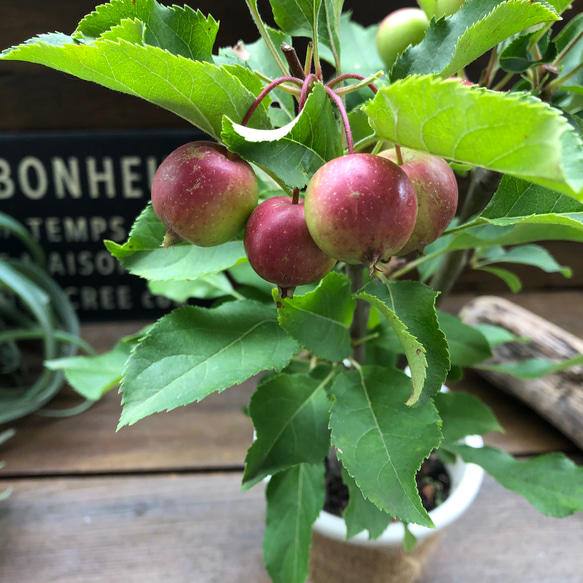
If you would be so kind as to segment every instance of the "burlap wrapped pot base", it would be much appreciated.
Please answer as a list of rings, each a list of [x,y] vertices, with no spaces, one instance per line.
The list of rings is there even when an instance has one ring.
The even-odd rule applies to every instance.
[[[405,553],[402,548],[389,546],[385,547],[356,545],[331,539],[313,531],[313,541],[311,554],[309,583],[413,583],[419,579],[425,564],[438,539],[438,533],[418,543],[410,553]]]

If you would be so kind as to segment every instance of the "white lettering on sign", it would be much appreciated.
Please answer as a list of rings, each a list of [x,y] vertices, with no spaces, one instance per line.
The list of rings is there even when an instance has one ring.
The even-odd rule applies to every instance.
[[[48,176],[43,164],[39,159],[32,156],[28,156],[21,161],[18,167],[18,180],[21,191],[26,197],[32,200],[37,200],[43,198],[46,194],[48,187]]]
[[[100,194],[100,183],[105,184],[105,193],[108,198],[114,198],[116,193],[115,190],[115,176],[113,166],[113,161],[111,157],[104,157],[101,162],[102,166],[102,170],[97,170],[97,159],[91,156],[86,158],[86,165],[89,190],[89,194],[91,198],[99,198]]]
[[[68,276],[81,276],[85,277],[97,274],[103,276],[109,276],[116,273],[121,274],[126,273],[123,267],[106,249],[96,252],[88,250],[84,250],[77,252],[71,251],[67,251],[63,253],[55,251],[49,253],[47,259],[47,270],[50,275],[59,277]]]
[[[126,219],[121,216],[102,217],[98,216],[81,217],[29,217],[23,221],[35,239],[41,241],[45,240],[51,243],[75,243],[100,242],[104,239],[110,239],[117,242],[123,242],[126,238],[128,233],[125,225]]]
[[[134,169],[141,165],[141,159],[136,156],[127,157],[123,156],[121,160],[122,190],[124,198],[141,198],[143,195],[143,190],[135,186],[136,182],[141,180],[142,178],[141,174],[134,172]]]
[[[0,159],[0,200],[10,198],[14,195],[15,191],[15,184],[11,177],[11,169],[9,163],[4,159]]]
[[[74,157],[69,157],[66,164],[62,158],[56,157],[51,158],[54,185],[57,198],[62,199],[68,194],[73,198],[77,199],[81,197],[82,191],[79,162],[78,158]]]
[[[99,286],[101,287],[84,286],[78,287],[74,286],[66,287],[65,292],[69,298],[75,310],[93,311],[132,310],[133,306],[131,295],[131,289],[128,285],[114,286]]]
[[[29,200],[40,200],[53,193],[56,199],[61,200],[68,198],[79,199],[86,195],[93,199],[98,199],[104,196],[110,199],[120,196],[126,199],[141,199],[149,196],[150,189],[158,164],[156,157],[122,156],[117,161],[110,157],[98,158],[91,155],[82,160],[74,156],[66,157],[52,157],[46,166],[38,157],[28,156],[21,159],[14,168],[7,159],[0,158],[0,200],[7,200],[20,193]],[[116,184],[121,185],[120,189],[116,189]]]

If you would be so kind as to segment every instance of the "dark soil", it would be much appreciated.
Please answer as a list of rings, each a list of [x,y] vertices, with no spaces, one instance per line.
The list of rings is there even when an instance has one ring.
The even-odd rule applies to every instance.
[[[427,511],[431,511],[448,498],[451,487],[451,479],[443,462],[433,452],[423,463],[416,477],[418,490],[424,507]],[[349,493],[341,478],[340,466],[337,460],[331,460],[330,458],[325,461],[327,465],[326,476],[326,498],[323,510],[340,517],[348,503]]]

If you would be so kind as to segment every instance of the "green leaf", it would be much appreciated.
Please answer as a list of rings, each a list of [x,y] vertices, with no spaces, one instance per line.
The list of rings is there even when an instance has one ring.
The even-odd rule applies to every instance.
[[[168,110],[185,119],[218,140],[224,114],[235,120],[242,120],[257,96],[241,82],[250,78],[242,67],[229,68],[219,67],[211,63],[191,60],[171,53],[159,47],[132,44],[125,41],[98,40],[90,44],[78,44],[70,37],[60,34],[41,36],[22,45],[9,49],[0,54],[0,59],[19,60],[41,64],[118,91],[139,97]],[[271,124],[264,108],[259,107],[249,122],[253,127],[270,128]]]
[[[223,272],[212,274],[193,280],[171,280],[157,281],[153,280],[148,282],[148,287],[151,293],[155,295],[162,295],[171,299],[176,302],[186,302],[189,298],[210,299],[221,297],[226,295],[237,296],[231,283],[227,276]]]
[[[180,55],[189,59],[213,62],[212,51],[219,25],[212,16],[205,17],[199,10],[195,11],[188,6],[181,7],[175,6],[169,7],[163,6],[154,0],[113,0],[109,3],[100,5],[80,22],[73,36],[76,41],[92,42],[105,36],[112,29],[127,19],[142,21],[144,28],[144,42],[149,45],[159,47],[175,55]]]
[[[301,464],[271,477],[266,490],[267,505],[266,510],[266,526],[263,542],[263,550],[265,565],[273,583],[304,583],[308,575],[308,569],[312,536],[312,527],[324,504],[325,495],[324,484],[324,463],[316,465]]]
[[[271,475],[295,465],[304,463],[313,464],[323,463],[329,452],[330,444],[328,425],[329,410],[330,406],[325,389],[332,375],[327,376],[324,380],[312,377],[308,374],[280,374],[260,383],[250,402],[249,410],[256,432],[256,439],[247,452],[243,479],[244,487],[248,488],[267,476]]]
[[[78,393],[89,400],[97,401],[108,391],[119,384],[122,380],[124,367],[134,343],[121,340],[112,350],[97,356],[82,356],[54,359],[45,361],[45,366],[51,370],[63,370],[68,383]]]
[[[528,245],[517,246],[507,250],[501,247],[493,247],[488,249],[479,256],[477,263],[480,268],[497,263],[511,263],[535,266],[548,273],[560,273],[569,279],[572,275],[572,270],[568,267],[561,266],[552,256],[548,250],[541,246],[532,244]]]
[[[508,286],[511,292],[518,293],[522,288],[522,283],[519,277],[508,270],[502,268],[488,267],[481,267],[479,268],[475,268],[481,271],[487,272],[498,277],[504,281]]]
[[[398,59],[391,73],[392,80],[402,79],[412,74],[439,74],[444,78],[454,75],[502,41],[530,27],[541,23],[559,20],[558,15],[548,4],[526,0],[511,0],[502,2],[498,0],[467,0],[452,17],[432,21],[424,38],[418,45],[409,48]]]
[[[123,410],[119,426],[131,424],[150,414],[199,401],[213,392],[220,391],[239,383],[264,370],[281,370],[289,361],[298,348],[297,343],[286,335],[278,325],[275,307],[248,300],[228,302],[215,309],[186,306],[178,309],[159,320],[133,351],[128,362],[121,387]]]
[[[317,288],[312,292],[302,296],[295,296],[291,299],[280,300],[279,315],[279,322],[283,329],[304,347],[322,360],[340,361],[350,356],[352,352],[351,338],[349,330],[356,304],[350,293],[350,282],[347,277],[336,272],[331,272],[322,280]]]
[[[224,119],[222,139],[230,150],[239,154],[245,159],[271,171],[291,188],[303,188],[315,172],[326,162],[342,154],[341,134],[338,128],[332,105],[322,84],[317,83],[308,98],[302,112],[287,125],[274,130],[258,130],[234,123],[229,116]]]
[[[342,467],[342,481],[348,487],[349,493],[349,501],[342,515],[346,524],[347,534],[346,538],[348,539],[353,537],[364,530],[368,530],[369,538],[374,539],[380,537],[392,521],[391,515],[381,510],[374,504],[365,498],[362,494],[355,481],[346,470]]]
[[[538,43],[541,55],[539,59],[536,59],[531,51],[531,47],[532,39],[535,33],[532,33],[520,36],[510,43],[501,53],[499,59],[500,66],[504,71],[518,74],[524,72],[531,67],[546,63],[550,63],[556,58],[557,54],[556,45],[548,42],[548,35]]]
[[[290,35],[307,37],[312,39],[317,35],[318,42],[338,53],[340,48],[338,31],[340,16],[342,10],[343,0],[270,0],[273,12],[274,19],[278,26],[286,33]]]
[[[442,428],[444,443],[454,443],[470,435],[481,435],[493,431],[503,431],[492,410],[476,397],[468,393],[457,391],[441,392],[433,398],[443,423]]]
[[[463,85],[455,80],[442,80],[429,76],[413,76],[381,89],[365,109],[377,134],[382,138],[413,149],[429,152],[454,161],[478,166],[528,180],[583,200],[583,174],[580,169],[583,158],[583,145],[567,120],[556,110],[534,97],[515,93],[502,93]]]
[[[553,362],[540,358],[532,358],[516,363],[512,362],[508,362],[501,364],[490,365],[486,364],[476,367],[482,370],[488,370],[505,373],[526,380],[538,378],[574,367],[583,364],[583,355],[578,355],[558,363]]]
[[[464,461],[479,465],[505,488],[516,492],[525,497],[537,510],[546,515],[556,517],[564,517],[583,510],[583,466],[578,466],[562,454],[554,453],[538,456],[525,461],[519,461],[508,454],[490,447],[474,448],[464,445],[448,445],[448,449],[461,456]]]
[[[441,439],[440,426],[441,422],[431,399],[413,409],[403,404],[410,392],[410,379],[402,372],[381,367],[364,367],[359,371],[349,371],[337,376],[332,387],[334,401],[330,421],[332,441],[345,468],[354,479],[364,496],[385,512],[403,521],[432,526],[432,522],[422,505],[416,486],[415,476],[423,461],[439,444]]]
[[[583,205],[569,197],[525,181],[505,176],[490,203],[479,217],[448,237],[449,242],[445,250],[452,250],[479,247],[483,248],[504,245],[512,245],[543,240],[563,240],[583,242]]]
[[[413,391],[408,401],[409,406],[440,391],[450,366],[447,344],[444,333],[440,330],[435,308],[436,292],[424,284],[412,281],[390,281],[385,284],[377,280],[366,285],[355,297],[369,302],[385,315],[403,346],[412,375]]]
[[[341,19],[341,36],[343,44],[341,60],[342,64],[342,71],[346,73],[350,72],[359,74],[365,77],[368,77],[384,69],[384,65],[376,49],[376,33],[379,25],[373,25],[368,27],[364,27],[352,20],[350,13],[344,13]]]
[[[504,328],[495,325],[479,323],[475,325],[475,328],[481,332],[486,338],[490,346],[493,347],[509,342],[530,342],[530,339],[523,337],[517,337]]]
[[[459,366],[473,366],[492,356],[491,350],[487,340],[483,334],[476,328],[466,325],[457,317],[442,311],[438,310],[437,315],[440,329],[444,332],[449,348],[449,353],[451,364]]]
[[[122,19],[119,24],[112,27],[101,35],[101,40],[109,40],[114,42],[123,40],[133,44],[145,45],[145,25],[141,20],[135,19]]]
[[[128,241],[121,245],[112,241],[105,241],[105,245],[112,255],[131,273],[150,280],[181,280],[196,279],[220,272],[237,264],[246,258],[242,241],[234,241],[213,247],[200,247],[189,244],[178,244],[167,248],[161,246],[166,230],[153,211],[150,203],[132,226]]]

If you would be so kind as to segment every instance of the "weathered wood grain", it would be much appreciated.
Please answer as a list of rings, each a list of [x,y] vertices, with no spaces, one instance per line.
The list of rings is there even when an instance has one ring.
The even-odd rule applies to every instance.
[[[503,362],[519,362],[531,358],[543,358],[556,363],[583,354],[583,340],[529,310],[525,309],[513,302],[494,296],[481,296],[466,305],[462,312],[462,318],[471,325],[482,323],[500,326],[516,336],[532,339],[527,343],[507,343],[494,348],[494,358],[488,360],[487,364],[497,364]],[[524,380],[499,372],[481,369],[480,374],[496,386],[519,398],[544,417],[583,449],[583,366],[576,366],[564,371],[549,374],[539,378]]]
[[[269,583],[261,558],[264,512],[262,487],[244,493],[240,491],[240,473],[230,474],[175,475],[71,479],[51,479],[0,481],[0,491],[8,482],[14,489],[12,496],[0,505],[0,580],[4,583],[38,583],[45,580],[60,583],[110,583],[114,581],[153,583],[168,581],[175,583]],[[583,532],[583,513],[560,520],[542,516],[517,495],[506,491],[487,477],[476,501],[462,518],[448,529],[439,541],[423,583],[574,583],[580,581]]]

